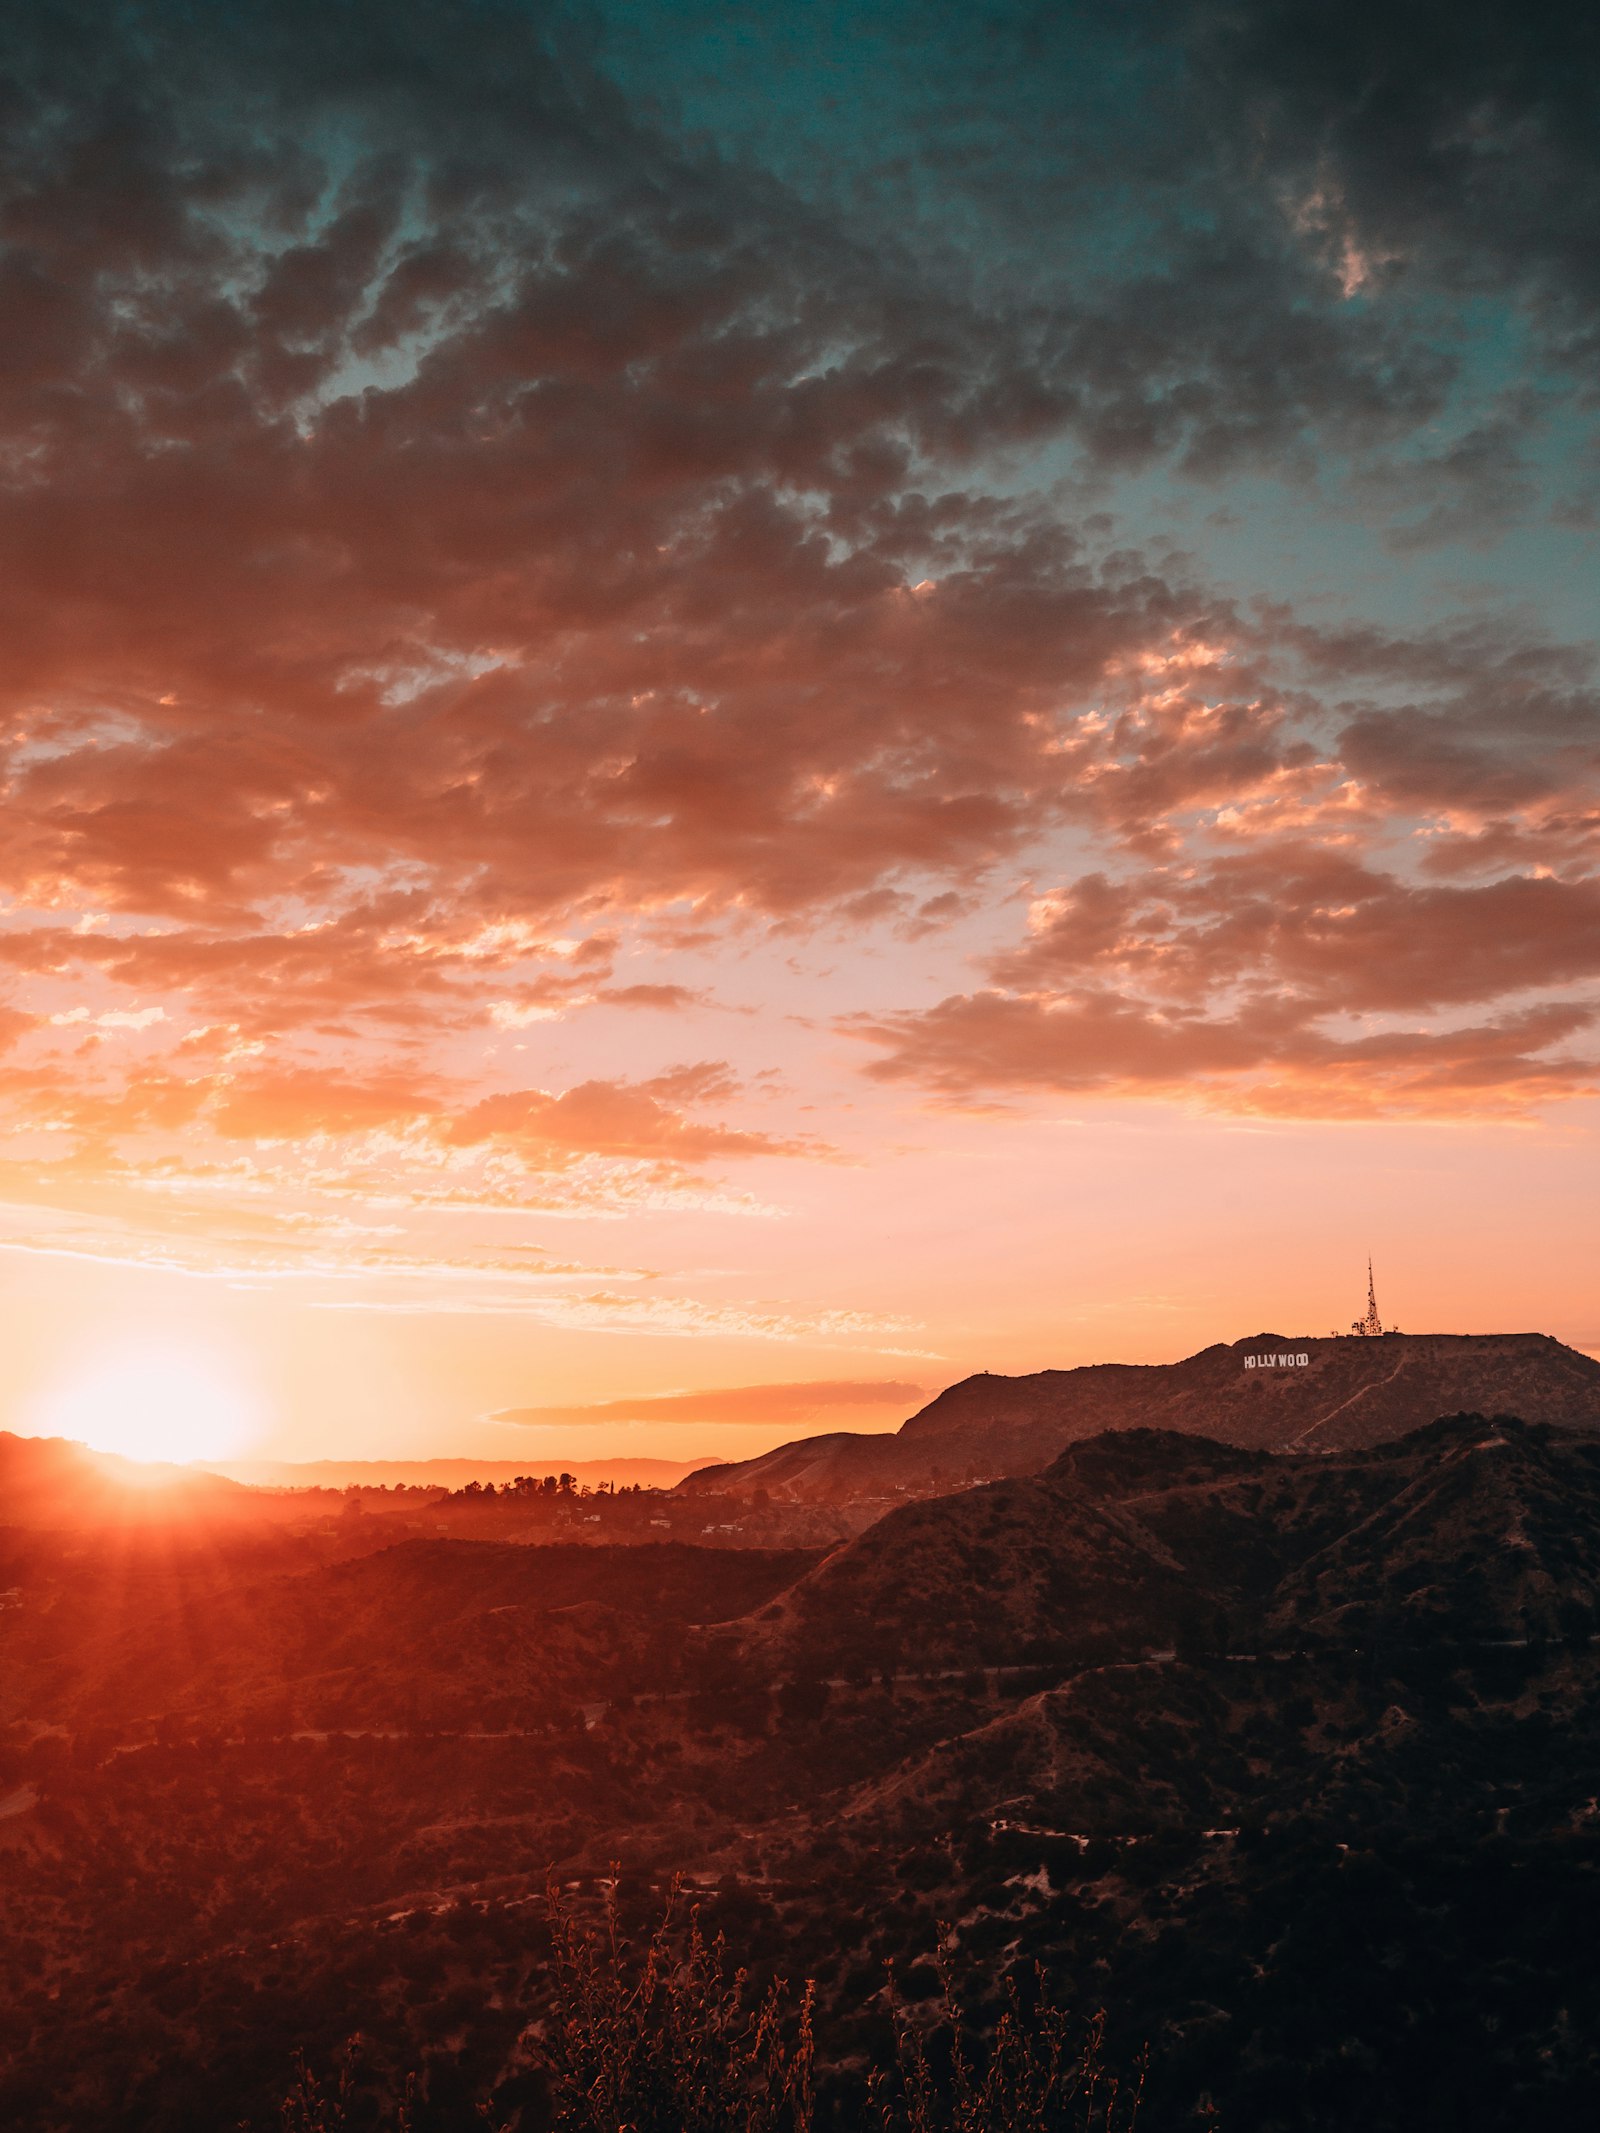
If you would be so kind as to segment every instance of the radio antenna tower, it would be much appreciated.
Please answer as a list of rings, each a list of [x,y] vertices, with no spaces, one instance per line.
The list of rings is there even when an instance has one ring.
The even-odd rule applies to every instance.
[[[1376,1302],[1372,1261],[1369,1254],[1369,1275],[1367,1312],[1364,1318],[1352,1324],[1352,1334],[1363,1337],[1381,1336],[1384,1330]]]

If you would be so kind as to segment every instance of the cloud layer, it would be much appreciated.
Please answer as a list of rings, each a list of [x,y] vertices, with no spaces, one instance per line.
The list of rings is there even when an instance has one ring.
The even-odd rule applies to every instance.
[[[31,8],[14,19],[0,194],[0,563],[4,1094],[16,1177],[245,1208],[278,1194],[319,1237],[360,1204],[588,1212],[761,1204],[733,1175],[835,1155],[797,1089],[784,1116],[702,1033],[751,942],[827,940],[877,957],[873,1008],[820,993],[810,1017],[868,1039],[867,1081],[963,1104],[1099,1089],[1321,1115],[1523,1109],[1595,1086],[1600,714],[1591,652],[1502,601],[1386,619],[1217,582],[1202,553],[1118,533],[1118,482],[1323,484],[1398,554],[1483,541],[1573,498],[1538,470],[1539,439],[1578,417],[1595,332],[1593,58],[1571,9],[1172,8],[1116,33],[1149,115],[1124,136],[1120,190],[1029,117],[1086,32],[1002,12],[994,49],[1018,98],[1015,167],[976,148],[931,201],[862,163],[853,218],[746,142],[737,159],[627,93],[599,18],[432,1],[391,8],[249,7],[199,33],[180,12]],[[899,168],[932,185],[966,31],[938,10]],[[611,1013],[634,1029],[605,1068],[540,1053],[542,1035]]]

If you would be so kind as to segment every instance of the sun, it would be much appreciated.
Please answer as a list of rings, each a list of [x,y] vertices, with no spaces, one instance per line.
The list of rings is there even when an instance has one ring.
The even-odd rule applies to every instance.
[[[145,1461],[184,1462],[221,1459],[244,1448],[256,1435],[261,1423],[260,1403],[221,1361],[178,1346],[147,1344],[108,1353],[49,1389],[29,1419],[36,1434],[71,1438],[96,1450]]]

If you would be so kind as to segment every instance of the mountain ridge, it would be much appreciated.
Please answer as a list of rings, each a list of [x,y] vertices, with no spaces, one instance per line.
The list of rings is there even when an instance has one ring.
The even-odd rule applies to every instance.
[[[753,1459],[686,1476],[677,1488],[686,1494],[750,1494],[763,1489],[775,1500],[838,1502],[924,1493],[1042,1469],[1069,1444],[1111,1430],[1153,1426],[1265,1451],[1345,1451],[1390,1441],[1444,1413],[1508,1413],[1570,1429],[1600,1423],[1600,1361],[1543,1333],[1289,1336],[1267,1330],[1229,1343],[1216,1343],[1172,1364],[1096,1364],[1013,1377],[981,1372],[948,1387],[891,1434],[867,1436],[838,1431],[796,1440]]]

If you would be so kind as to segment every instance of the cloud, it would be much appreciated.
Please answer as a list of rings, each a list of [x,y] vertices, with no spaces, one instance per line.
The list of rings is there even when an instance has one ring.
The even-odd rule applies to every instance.
[[[1380,1030],[1353,1036],[1331,1034],[1269,1003],[1222,1015],[1173,1012],[1118,994],[1095,993],[1047,1002],[980,993],[948,999],[928,1011],[858,1025],[859,1033],[884,1045],[886,1055],[868,1070],[882,1080],[917,1083],[954,1102],[992,1101],[1007,1094],[1094,1091],[1125,1095],[1188,1095],[1223,1109],[1314,1117],[1449,1116],[1480,1112],[1516,1113],[1600,1087],[1600,1053],[1551,1050],[1592,1029],[1597,1017],[1594,1007],[1544,1008],[1441,1029]]]
[[[879,1080],[916,1082],[958,1101],[1022,1090],[1194,1091],[1227,1106],[1331,1113],[1517,1108],[1596,1087],[1600,1055],[1580,1045],[1600,1015],[1600,880],[1514,877],[1460,888],[1408,882],[1317,846],[1278,843],[1199,868],[1186,864],[1121,881],[1089,875],[1037,902],[1032,938],[991,965],[994,986],[918,1011],[856,1017],[848,1026],[884,1050],[869,1070]],[[1574,985],[1591,987],[1590,996],[1562,997]]]
[[[208,1231],[224,1264],[239,1264],[240,1239],[255,1234],[251,1263],[382,1273],[397,1257],[390,1230],[412,1231],[432,1216],[468,1217],[515,1213],[613,1217],[655,1208],[764,1218],[775,1211],[751,1193],[726,1185],[718,1172],[750,1159],[829,1159],[829,1149],[813,1135],[780,1135],[724,1124],[706,1111],[746,1100],[741,1080],[719,1061],[679,1066],[640,1081],[594,1078],[560,1090],[521,1087],[486,1095],[441,1076],[398,1068],[361,1075],[336,1065],[271,1066],[234,1056],[224,1031],[220,1057],[179,1073],[147,1067],[135,1076],[9,1067],[0,1078],[0,1093],[15,1131],[43,1137],[47,1152],[17,1170],[46,1203],[120,1209],[120,1219],[149,1229],[157,1262],[171,1230]],[[453,1261],[436,1232],[425,1247],[447,1284]]]
[[[1300,201],[1319,204],[1300,220],[1309,240],[1323,243],[1331,272],[1365,261],[1356,282],[1407,275],[1490,296],[1514,293],[1547,336],[1550,353],[1580,359],[1592,344],[1600,285],[1590,233],[1600,198],[1600,155],[1592,120],[1593,37],[1581,13],[1559,6],[1484,5],[1466,12],[1428,0],[1388,8],[1361,0],[1332,14],[1308,0],[1251,0],[1230,10],[1194,9],[1198,55],[1211,79],[1220,121],[1277,169]]]
[[[720,1302],[672,1290],[651,1270],[585,1265],[500,1252],[411,1249],[346,1220],[258,1215],[256,1222],[202,1220],[194,1208],[167,1208],[164,1222],[130,1200],[118,1211],[74,1204],[73,1182],[54,1180],[41,1195],[37,1176],[0,1164],[0,1211],[6,1218],[0,1251],[153,1271],[251,1290],[274,1289],[318,1310],[376,1315],[504,1318],[574,1332],[696,1340],[724,1338],[839,1348],[892,1356],[928,1356],[915,1321],[853,1308],[794,1309],[772,1299]]]
[[[604,988],[595,995],[596,999],[608,1005],[665,1012],[679,1011],[701,1000],[704,996],[681,984],[638,983]]]
[[[688,1391],[574,1405],[515,1408],[496,1412],[492,1420],[537,1426],[616,1421],[662,1421],[694,1423],[802,1423],[823,1412],[837,1410],[906,1409],[925,1398],[925,1387],[894,1380],[826,1380]]]
[[[1195,867],[1160,868],[1122,884],[1090,875],[1041,902],[1030,942],[995,962],[995,975],[1011,988],[1029,992],[1104,974],[1133,979],[1173,1001],[1195,1001],[1241,986],[1305,1014],[1382,1012],[1484,1003],[1512,994],[1600,978],[1600,880],[1517,876],[1464,887],[1407,882],[1338,851],[1284,841]]]
[[[554,1211],[755,1205],[719,1177],[740,1162],[825,1157],[816,1139],[743,1116],[759,1065],[665,1070],[641,1048],[707,1008],[707,965],[775,935],[926,946],[970,924],[977,963],[918,990],[899,963],[873,969],[875,1076],[968,1102],[1023,1089],[1136,1089],[1314,1108],[1524,1105],[1590,1087],[1600,712],[1590,656],[1502,615],[1384,628],[1220,591],[1165,546],[1132,547],[1094,507],[1125,469],[1326,478],[1397,547],[1479,540],[1529,511],[1533,436],[1559,384],[1463,383],[1459,305],[1489,292],[1570,366],[1592,332],[1594,145],[1577,121],[1573,30],[1547,11],[1308,10],[1295,0],[1162,10],[1106,28],[1127,68],[1081,68],[1082,24],[918,22],[931,88],[849,214],[749,156],[720,155],[629,96],[600,15],[273,0],[205,25],[159,3],[133,18],[64,2],[17,21],[0,177],[0,590],[7,1069],[7,1119],[117,1190],[184,1158],[223,1189]],[[637,1009],[628,1074],[555,1050],[596,1005]],[[941,179],[929,214],[890,215],[891,165]],[[937,157],[957,98],[973,152]],[[1032,930],[994,946],[1018,898]]]
[[[687,1164],[738,1157],[794,1155],[809,1151],[805,1143],[689,1119],[673,1100],[695,1103],[732,1093],[726,1070],[715,1065],[677,1070],[642,1084],[592,1080],[556,1096],[535,1089],[488,1097],[466,1110],[445,1129],[444,1139],[453,1147],[493,1141],[513,1147],[541,1165],[554,1167],[581,1155]]]

